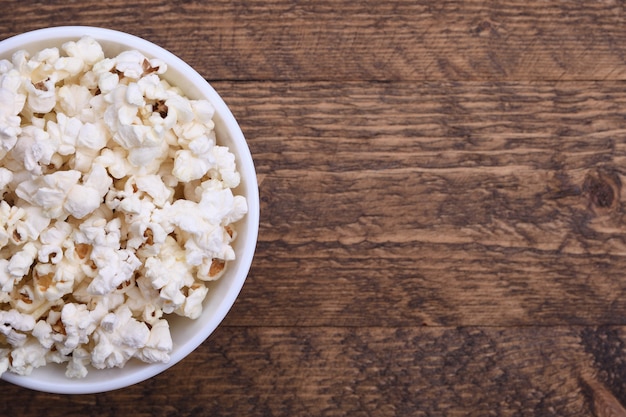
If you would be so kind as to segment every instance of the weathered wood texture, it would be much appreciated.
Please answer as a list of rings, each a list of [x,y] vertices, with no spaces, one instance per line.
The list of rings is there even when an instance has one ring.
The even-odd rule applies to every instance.
[[[50,25],[79,24],[110,27],[143,36],[177,53],[210,79],[255,80],[521,80],[594,80],[626,78],[626,42],[624,4],[616,0],[598,1],[491,1],[419,0],[373,1],[327,0],[298,2],[290,0],[202,1],[130,1],[115,0],[104,2],[60,2],[0,1],[4,17],[0,22],[0,32],[3,37]]]
[[[117,417],[124,414],[140,417],[191,416],[430,416],[609,416],[608,409],[621,409],[620,403],[626,402],[626,368],[624,364],[626,332],[625,327],[477,328],[446,329],[442,328],[245,328],[222,327],[200,349],[170,370],[145,383],[120,391],[96,395],[62,396],[26,391],[0,381],[5,406],[3,415],[10,416]]]
[[[235,314],[227,320],[232,325],[404,325],[419,323],[443,325],[626,324],[625,231],[621,185],[624,181],[626,91],[620,83],[430,83],[426,84],[310,83],[221,83],[215,84],[238,116],[254,154],[261,186],[262,218],[258,255]]]

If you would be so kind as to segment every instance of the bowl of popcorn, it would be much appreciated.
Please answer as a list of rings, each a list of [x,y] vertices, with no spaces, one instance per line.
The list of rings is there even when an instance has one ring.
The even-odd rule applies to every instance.
[[[259,222],[258,186],[252,158],[244,136],[226,104],[202,76],[175,55],[146,40],[124,33],[102,28],[72,26],[40,29],[0,41],[0,278],[0,372],[4,381],[44,392],[77,394],[102,392],[126,387],[157,375],[183,359],[206,340],[224,318],[240,292],[250,268],[256,244]]]

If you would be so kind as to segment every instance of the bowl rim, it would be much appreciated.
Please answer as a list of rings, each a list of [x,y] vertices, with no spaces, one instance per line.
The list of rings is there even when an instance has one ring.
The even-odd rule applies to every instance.
[[[157,57],[168,65],[168,72],[172,69],[184,73],[186,80],[198,89],[193,94],[183,93],[207,99],[213,105],[216,114],[223,122],[232,142],[236,144],[236,160],[245,190],[248,207],[248,212],[243,220],[246,228],[246,236],[237,236],[237,242],[244,238],[243,251],[237,253],[238,260],[233,266],[234,270],[226,270],[236,277],[227,290],[226,296],[220,299],[219,307],[199,333],[173,351],[169,363],[138,364],[134,370],[128,374],[119,372],[119,368],[102,370],[96,370],[91,368],[89,372],[103,373],[103,381],[83,383],[81,379],[65,379],[57,381],[42,381],[30,376],[21,376],[8,371],[3,373],[0,379],[22,387],[44,392],[63,394],[85,394],[105,392],[127,387],[146,380],[163,372],[176,364],[186,357],[208,338],[223,320],[235,302],[249,273],[257,244],[260,214],[258,181],[250,149],[241,129],[227,105],[210,83],[188,64],[176,55],[151,41],[129,33],[103,27],[89,26],[54,26],[29,31],[9,37],[0,41],[0,56],[7,58],[17,50],[28,49],[28,44],[35,42],[49,43],[58,38],[57,48],[66,40],[89,36],[98,41],[118,44],[125,49],[137,49],[149,57]]]

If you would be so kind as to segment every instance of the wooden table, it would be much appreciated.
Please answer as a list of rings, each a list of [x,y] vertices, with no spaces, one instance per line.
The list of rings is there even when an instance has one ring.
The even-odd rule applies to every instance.
[[[626,228],[622,185],[626,171],[626,12],[617,0],[592,1],[260,0],[252,1],[85,1],[77,2],[0,1],[0,38],[47,26],[72,24],[102,26],[134,33],[167,48],[194,66],[220,92],[242,126],[256,163],[261,195],[261,225],[257,253],[241,296],[220,328],[192,355],[159,376],[126,389],[97,395],[65,396],[34,392],[1,382],[1,416],[492,416],[626,416]]]

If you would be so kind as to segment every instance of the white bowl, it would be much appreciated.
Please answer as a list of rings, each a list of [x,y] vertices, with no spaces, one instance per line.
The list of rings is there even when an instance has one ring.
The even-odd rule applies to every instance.
[[[50,364],[34,370],[30,376],[19,376],[6,371],[1,378],[14,384],[36,390],[53,393],[73,394],[97,393],[123,388],[150,378],[164,371],[183,359],[207,339],[224,318],[237,298],[249,271],[256,245],[259,225],[259,200],[257,179],[249,148],[238,124],[223,100],[201,75],[175,55],[148,41],[126,33],[102,28],[78,26],[66,26],[41,29],[17,35],[0,42],[0,59],[9,59],[14,52],[24,49],[33,53],[48,47],[60,47],[65,42],[78,39],[86,34],[101,43],[106,55],[111,57],[125,50],[134,49],[149,57],[158,57],[169,66],[164,76],[170,83],[179,87],[189,97],[195,99],[207,99],[215,108],[215,120],[218,143],[229,147],[236,157],[238,169],[242,178],[241,184],[235,192],[247,198],[249,212],[237,227],[238,234],[234,247],[237,259],[229,263],[227,271],[211,288],[205,301],[202,315],[195,320],[173,316],[169,318],[174,346],[170,362],[163,364],[148,364],[138,361],[131,361],[123,367],[104,370],[89,369],[89,373],[85,379],[70,379],[65,376],[65,365]]]

